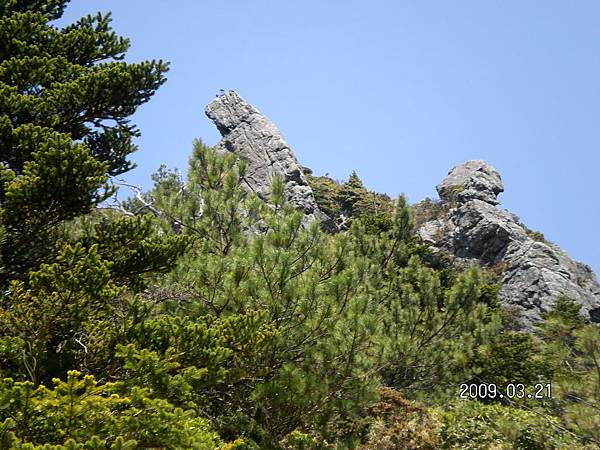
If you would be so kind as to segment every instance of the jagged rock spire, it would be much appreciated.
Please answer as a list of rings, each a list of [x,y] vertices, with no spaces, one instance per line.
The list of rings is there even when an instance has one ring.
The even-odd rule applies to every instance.
[[[329,218],[319,210],[312,191],[294,154],[275,125],[255,108],[241,98],[237,92],[229,91],[219,96],[208,104],[205,110],[206,115],[212,120],[222,135],[222,139],[216,147],[221,151],[230,151],[247,161],[248,166],[245,178],[246,187],[264,200],[268,199],[273,178],[277,175],[283,179],[288,201],[304,211],[307,222],[316,219],[324,222]]]

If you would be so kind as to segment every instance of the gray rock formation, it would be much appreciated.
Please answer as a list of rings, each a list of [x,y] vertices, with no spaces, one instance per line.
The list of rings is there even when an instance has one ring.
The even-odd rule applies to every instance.
[[[478,199],[494,205],[499,203],[496,199],[497,195],[504,191],[503,185],[499,174],[494,168],[488,165],[484,161],[478,160],[471,160],[461,165],[454,167],[443,181],[436,187],[441,199],[448,201],[457,201],[464,202],[469,200]]]
[[[276,175],[284,180],[287,201],[304,211],[306,223],[316,219],[327,223],[328,217],[319,210],[312,191],[305,178],[302,169],[292,151],[275,125],[251,105],[246,102],[233,90],[220,95],[206,106],[205,113],[214,123],[223,137],[217,146],[217,150],[233,152],[248,163],[245,178],[246,187],[265,201],[269,198],[271,184]]]
[[[469,161],[451,170],[448,175],[437,187],[444,212],[421,225],[418,232],[423,241],[432,244],[436,251],[449,253],[460,264],[494,267],[502,271],[502,283],[499,296],[503,305],[513,307],[520,313],[520,321],[523,329],[531,329],[532,325],[541,320],[541,313],[548,311],[557,298],[563,296],[573,299],[582,306],[581,312],[589,320],[600,323],[600,287],[591,268],[581,263],[573,261],[567,254],[554,244],[537,239],[521,224],[516,216],[495,206],[499,203],[495,197],[504,190],[500,176],[496,170],[482,161]]]
[[[468,161],[450,170],[448,175],[437,187],[441,202],[436,208],[436,214],[421,225],[418,232],[423,241],[430,243],[436,252],[450,254],[457,264],[490,267],[502,272],[502,285],[498,296],[504,305],[514,307],[519,311],[522,329],[530,329],[561,295],[570,298],[582,305],[582,315],[595,322],[600,322],[600,287],[592,270],[587,266],[572,260],[556,245],[540,240],[521,224],[516,216],[496,207],[498,194],[504,191],[500,175],[494,168],[482,161]],[[264,200],[268,199],[273,178],[277,175],[283,179],[288,201],[305,212],[305,224],[318,219],[326,229],[334,230],[332,222],[318,207],[311,189],[306,180],[302,169],[290,148],[275,125],[232,90],[219,96],[206,107],[206,114],[216,125],[222,136],[217,150],[233,152],[248,163],[245,179],[246,187]]]

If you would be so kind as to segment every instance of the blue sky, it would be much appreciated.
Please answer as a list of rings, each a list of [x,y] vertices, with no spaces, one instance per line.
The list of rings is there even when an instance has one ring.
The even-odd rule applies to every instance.
[[[149,187],[151,173],[161,164],[185,169],[194,137],[214,145],[220,136],[202,110],[220,89],[234,89],[276,123],[302,164],[343,181],[355,169],[369,188],[392,195],[404,192],[411,202],[436,195],[435,186],[453,166],[469,159],[484,159],[501,173],[505,187],[501,206],[518,215],[528,227],[542,232],[576,259],[584,261],[600,273],[600,28],[600,2],[594,1],[396,1],[356,1],[176,0],[72,0],[61,23],[68,23],[87,13],[113,11],[113,28],[133,42],[127,60],[164,59],[172,62],[166,85],[133,117],[144,135],[138,141],[140,150],[131,157],[140,166],[125,176],[130,182]]]

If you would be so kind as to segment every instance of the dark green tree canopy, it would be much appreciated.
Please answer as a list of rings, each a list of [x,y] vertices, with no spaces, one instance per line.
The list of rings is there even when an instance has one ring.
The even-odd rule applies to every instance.
[[[6,234],[1,252],[5,261],[10,261],[1,278],[23,277],[27,270],[37,267],[49,251],[50,235],[58,223],[88,212],[111,194],[107,181],[109,176],[123,173],[133,167],[126,157],[136,149],[133,139],[140,133],[128,120],[139,106],[148,100],[164,81],[167,64],[161,61],[148,61],[131,64],[122,61],[130,41],[117,35],[110,27],[110,14],[85,17],[61,30],[51,23],[61,16],[68,1],[13,1],[1,1],[0,12],[0,218]]]

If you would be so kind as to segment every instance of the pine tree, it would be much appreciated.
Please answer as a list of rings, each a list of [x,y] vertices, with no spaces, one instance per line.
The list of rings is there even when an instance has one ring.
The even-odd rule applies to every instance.
[[[383,231],[389,231],[393,225],[393,202],[386,194],[380,194],[367,190],[355,171],[353,171],[347,182],[342,185],[337,194],[337,199],[343,213],[353,218],[358,219],[365,225],[365,232],[372,234],[377,234]]]
[[[339,194],[339,200],[343,209],[352,212],[355,204],[364,197],[367,191],[363,183],[360,179],[355,171],[353,171],[347,182],[344,183]]]
[[[142,103],[146,102],[163,82],[167,65],[161,61],[148,61],[132,65],[121,61],[130,44],[128,40],[115,34],[110,27],[110,14],[84,17],[72,25],[59,29],[50,22],[61,17],[68,0],[14,0],[1,2],[0,12],[0,221],[6,233],[0,253],[4,261],[4,269],[0,274],[0,282],[12,278],[26,278],[26,272],[49,260],[54,242],[53,233],[59,223],[88,212],[111,194],[107,181],[109,176],[122,173],[133,167],[126,157],[136,149],[132,139],[140,134],[128,119]]]
[[[272,447],[276,441],[297,430],[318,432],[329,439],[347,436],[367,405],[376,395],[376,378],[373,368],[376,355],[373,339],[377,334],[377,318],[365,290],[368,285],[369,263],[364,256],[354,252],[348,234],[330,236],[321,231],[317,223],[303,227],[302,213],[284,200],[282,180],[274,179],[269,205],[244,191],[241,186],[244,165],[231,154],[221,155],[197,142],[190,163],[187,183],[178,186],[166,171],[156,178],[156,186],[147,196],[158,208],[168,231],[174,222],[180,224],[180,232],[194,237],[194,242],[178,266],[164,281],[164,285],[186,293],[186,315],[211,315],[236,321],[251,313],[253,320],[247,322],[246,343],[234,350],[234,356],[243,352],[243,356],[222,363],[223,368],[233,365],[238,376],[228,378],[227,384],[215,383],[212,407],[224,438],[233,439],[242,431],[264,447]]]
[[[545,320],[539,327],[539,332],[545,343],[544,355],[547,361],[554,367],[555,371],[552,381],[552,395],[557,408],[567,426],[585,441],[600,447],[600,330],[596,324],[586,323],[579,314],[581,306],[572,300],[563,297],[557,300],[550,311],[543,316]]]
[[[477,347],[497,331],[500,324],[497,312],[486,303],[486,282],[479,271],[473,269],[459,273],[451,279],[444,281],[441,273],[427,266],[422,257],[426,249],[419,244],[414,232],[414,216],[404,197],[400,196],[396,203],[391,230],[374,234],[366,232],[364,222],[354,223],[350,231],[355,241],[353,247],[372,262],[368,279],[370,301],[377,305],[377,316],[382,328],[379,344],[382,354],[380,373],[386,385],[400,389],[410,397],[419,397],[425,393],[430,398],[456,386],[458,382],[466,379],[471,375],[470,366],[471,358]]]

